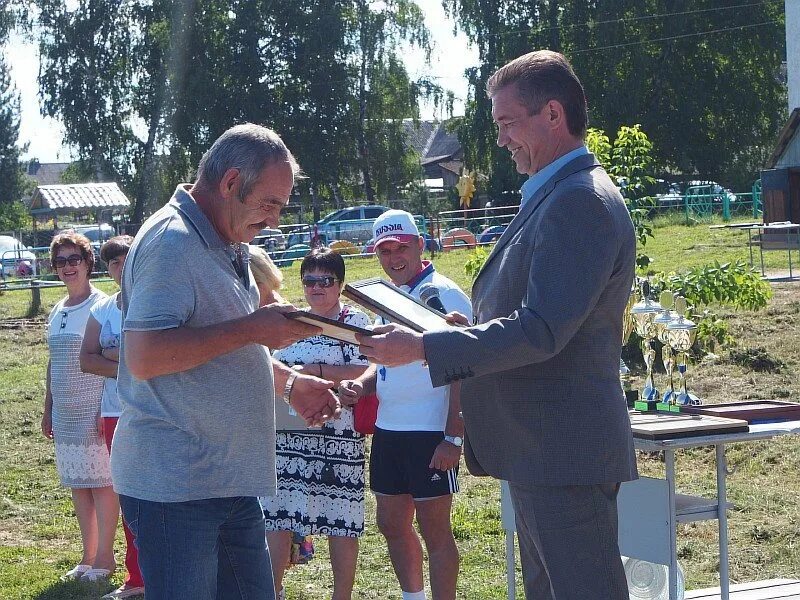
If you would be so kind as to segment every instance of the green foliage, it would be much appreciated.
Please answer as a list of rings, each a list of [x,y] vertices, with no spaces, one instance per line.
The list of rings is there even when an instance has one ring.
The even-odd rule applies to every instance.
[[[704,306],[716,304],[730,306],[737,309],[758,310],[765,307],[772,294],[769,284],[762,279],[759,274],[743,261],[738,260],[734,262],[720,264],[717,260],[711,265],[696,267],[680,273],[656,274],[653,279],[655,290],[666,289],[678,293],[686,298],[691,306]]]
[[[592,128],[588,128],[586,138],[586,144],[588,148],[596,157],[599,162],[603,165],[611,165],[612,147],[608,137],[603,130]]]
[[[9,215],[15,210],[13,205],[23,198],[24,176],[19,165],[20,150],[18,146],[20,111],[19,97],[11,82],[9,67],[6,63],[4,56],[0,55],[0,212],[4,215]],[[0,48],[5,42],[6,27],[10,27],[10,21],[5,8],[0,8]]]
[[[483,266],[491,251],[491,249],[487,246],[478,246],[472,251],[464,265],[464,270],[468,277],[469,277],[474,281]]]
[[[203,153],[224,130],[243,122],[263,123],[281,134],[308,177],[297,185],[303,201],[311,199],[318,213],[325,199],[333,197],[337,207],[342,197],[393,199],[416,175],[419,165],[407,151],[402,119],[417,118],[420,97],[442,100],[441,88],[428,80],[411,80],[402,62],[402,42],[430,51],[422,10],[411,0],[372,3],[362,0],[295,2],[254,2],[250,0],[154,1],[122,3],[104,0],[68,4],[57,0],[36,0],[40,10],[38,26],[43,52],[41,88],[47,113],[59,116],[66,125],[69,143],[74,145],[93,179],[104,175],[118,180],[135,199],[133,217],[137,221],[164,202],[177,184],[190,178]],[[146,140],[131,135],[131,122],[146,124]]]
[[[31,218],[27,211],[22,201],[16,201],[0,202],[0,232],[7,231],[15,231],[30,226],[31,222]]]
[[[699,314],[693,314],[691,318],[697,322],[697,335],[695,344],[700,348],[702,352],[716,352],[718,348],[724,348],[729,347],[734,344],[736,340],[730,332],[729,325],[727,321],[719,317],[716,313],[709,309],[705,309]]]
[[[641,251],[652,236],[652,225],[647,217],[654,204],[654,200],[646,195],[647,187],[655,180],[649,175],[653,162],[652,155],[653,145],[639,125],[620,127],[612,145],[604,131],[597,129],[588,129],[586,142],[588,148],[616,181],[624,198],[633,222],[639,249],[636,260],[637,267],[644,270],[651,262],[650,258]]]
[[[562,52],[571,61],[589,100],[590,123],[607,131],[615,131],[634,116],[654,142],[658,172],[698,173],[738,189],[748,189],[754,174],[764,162],[786,117],[785,85],[779,74],[785,55],[784,7],[782,2],[723,4],[716,0],[704,0],[676,4],[670,0],[558,2],[554,0],[524,3],[513,0],[444,0],[445,9],[478,49],[480,65],[468,70],[470,102],[460,135],[468,165],[492,175],[490,186],[494,194],[518,189],[519,178],[513,175],[503,151],[494,147],[490,104],[484,92],[487,79],[500,66],[532,49],[546,48]]]

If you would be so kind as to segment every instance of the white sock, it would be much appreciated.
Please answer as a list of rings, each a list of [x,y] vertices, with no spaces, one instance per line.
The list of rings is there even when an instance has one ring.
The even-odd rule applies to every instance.
[[[407,592],[403,591],[402,596],[403,600],[427,600],[426,595],[424,590],[416,592]]]

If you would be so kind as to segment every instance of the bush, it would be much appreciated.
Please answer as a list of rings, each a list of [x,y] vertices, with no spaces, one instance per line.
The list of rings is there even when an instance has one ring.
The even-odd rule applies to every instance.
[[[477,276],[490,253],[490,248],[487,246],[477,246],[471,253],[464,266],[465,273],[474,280]]]
[[[768,283],[762,280],[759,274],[743,261],[721,264],[715,260],[714,264],[691,269],[684,273],[656,274],[653,279],[653,286],[656,291],[666,289],[678,293],[686,298],[689,304],[697,307],[715,304],[726,305],[737,309],[756,310],[766,307],[768,300],[773,296]]]

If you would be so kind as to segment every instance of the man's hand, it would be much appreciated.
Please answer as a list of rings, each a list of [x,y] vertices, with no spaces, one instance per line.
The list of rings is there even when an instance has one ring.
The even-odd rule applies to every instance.
[[[299,310],[291,304],[280,304],[276,303],[260,308],[249,316],[253,324],[256,341],[272,349],[283,348],[299,340],[307,338],[320,333],[320,328],[292,319],[287,318],[282,314]]]
[[[435,449],[429,468],[444,471],[455,468],[459,462],[461,454],[461,448],[444,440]]]
[[[339,400],[332,390],[333,382],[301,374],[296,378],[292,387],[290,398],[291,405],[310,427],[320,427],[326,421],[339,416],[341,412]]]
[[[357,381],[353,380],[341,380],[339,387],[339,397],[340,401],[343,406],[353,406],[358,403],[359,399],[363,396],[363,385]]]
[[[425,360],[424,347],[422,335],[407,328],[396,324],[390,324],[376,327],[372,330],[376,335],[369,336],[356,334],[356,338],[360,342],[359,351],[374,363],[392,367]]]
[[[444,316],[446,320],[449,324],[457,326],[470,326],[471,324],[468,318],[464,315],[456,311],[451,311]]]
[[[44,436],[49,439],[53,439],[52,420],[52,413],[45,411],[42,418],[41,423],[41,429]]]

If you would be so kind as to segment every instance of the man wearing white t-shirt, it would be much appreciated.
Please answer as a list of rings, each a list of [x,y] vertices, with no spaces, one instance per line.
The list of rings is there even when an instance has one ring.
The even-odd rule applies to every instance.
[[[450,521],[452,494],[458,491],[457,475],[462,446],[463,426],[460,416],[459,390],[457,386],[433,388],[424,362],[416,362],[405,366],[389,368],[373,364],[358,380],[341,382],[340,395],[344,403],[366,394],[378,393],[379,405],[370,458],[370,487],[376,497],[378,527],[386,539],[393,566],[403,592],[403,600],[425,600],[422,546],[413,525],[415,513],[428,554],[431,591],[434,600],[454,600],[459,559]],[[396,286],[419,299],[421,290],[433,286],[440,302],[437,307],[448,312],[457,311],[471,318],[471,302],[454,282],[436,272],[432,264],[422,260],[424,241],[411,215],[405,211],[389,210],[376,220],[372,228],[376,254],[383,269]]]

